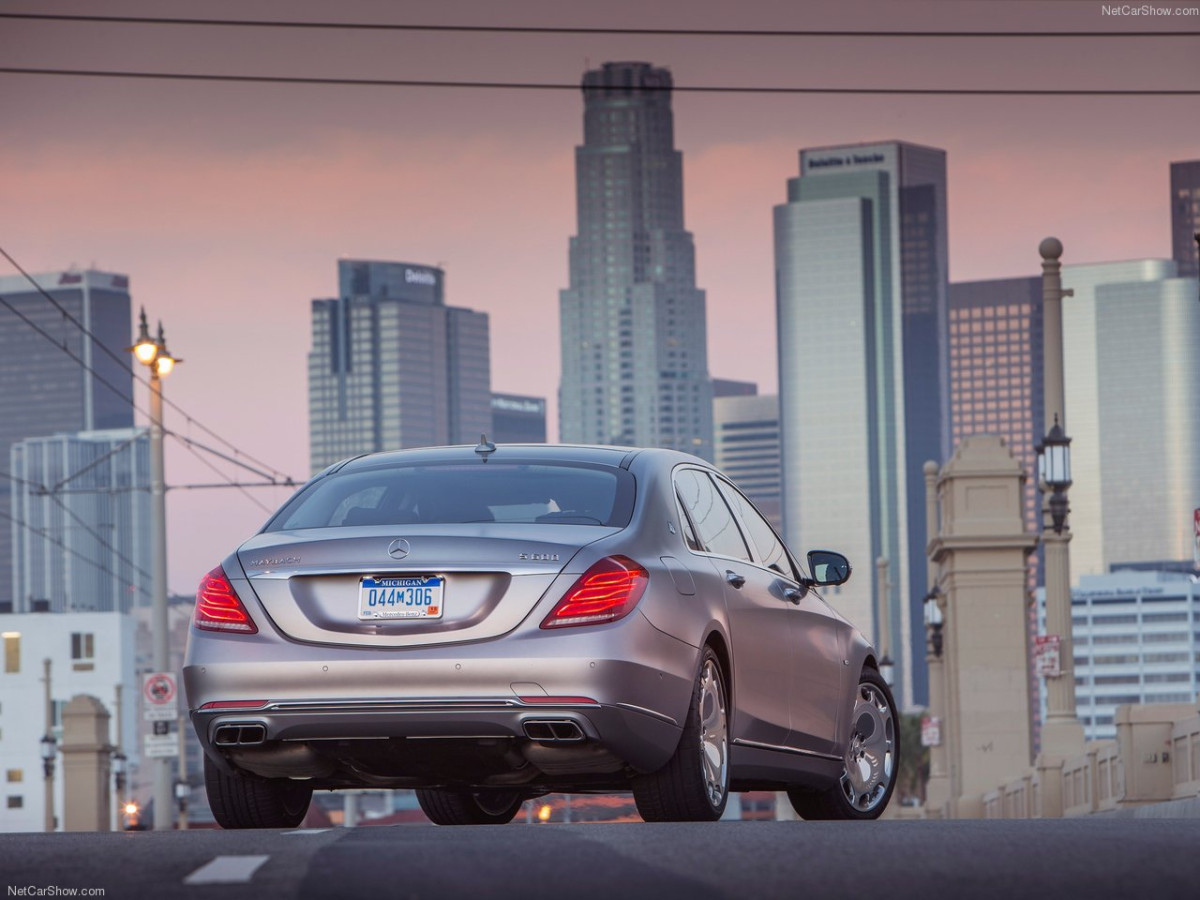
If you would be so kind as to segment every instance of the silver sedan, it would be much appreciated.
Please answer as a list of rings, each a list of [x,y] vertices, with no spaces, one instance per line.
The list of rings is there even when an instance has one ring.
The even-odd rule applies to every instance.
[[[631,792],[645,820],[712,820],[721,817],[731,790],[782,790],[803,818],[871,819],[883,812],[894,786],[900,744],[894,702],[869,642],[819,596],[817,588],[846,582],[851,565],[837,552],[811,551],[804,570],[746,497],[714,467],[694,457],[668,450],[495,444],[372,454],[334,465],[301,488],[260,531],[209,573],[200,584],[183,675],[191,718],[205,753],[206,786],[215,817],[224,828],[292,827],[303,819],[314,789],[411,788],[436,824],[508,823],[527,799],[551,792]]]

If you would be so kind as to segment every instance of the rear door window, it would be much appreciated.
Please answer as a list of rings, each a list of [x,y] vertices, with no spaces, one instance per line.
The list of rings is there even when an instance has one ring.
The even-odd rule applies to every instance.
[[[748,548],[731,511],[708,474],[696,469],[685,468],[676,471],[675,479],[678,494],[695,530],[695,536],[706,552],[748,561],[752,561]]]
[[[739,515],[757,552],[762,565],[798,582],[799,578],[790,555],[772,527],[743,494],[730,483],[722,479],[716,479],[722,493]]]

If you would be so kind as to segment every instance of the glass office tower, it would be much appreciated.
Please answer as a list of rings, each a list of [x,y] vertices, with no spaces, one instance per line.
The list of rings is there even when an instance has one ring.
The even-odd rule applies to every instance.
[[[12,504],[13,517],[28,526],[15,529],[13,544],[15,612],[130,612],[136,607],[149,607],[151,587],[150,454],[148,430],[141,428],[74,433],[24,439],[11,446],[11,471],[14,477]]]
[[[571,238],[569,254],[570,287],[560,292],[562,365],[559,414],[561,440],[568,442],[670,447],[712,458],[712,391],[708,375],[704,293],[696,288],[693,239],[683,224],[682,154],[674,148],[670,72],[642,63],[620,61],[584,74],[584,144],[576,148],[578,234]]]
[[[343,260],[338,263],[340,297],[312,301],[312,348],[309,355],[310,455],[313,472],[347,457],[382,450],[477,442],[491,427],[490,356],[487,314],[444,305],[444,274],[441,269],[407,263]]]
[[[1191,560],[1193,517],[1200,502],[1200,308],[1196,278],[1178,278],[1172,260],[1144,260],[1063,266],[1063,286],[1075,292],[1063,302],[1065,429],[1071,439],[1071,576],[1074,584],[1085,575],[1104,575],[1118,564]]]
[[[949,455],[947,293],[946,158],[942,150],[897,142],[801,150],[801,176],[788,181],[788,202],[774,209],[785,532],[793,548],[831,547],[847,553],[858,571],[836,598],[837,607],[871,633],[896,663],[897,693],[904,703],[923,702],[927,694],[922,603],[926,590],[924,482],[922,468],[926,460],[944,461]],[[890,562],[886,590],[892,634],[878,634],[876,559]]]
[[[11,446],[25,438],[75,431],[133,427],[132,356],[124,350],[132,342],[131,303],[127,275],[90,270],[70,270],[33,275],[36,285],[52,296],[65,311],[95,337],[90,339],[23,276],[0,276],[0,322],[0,465],[9,466]],[[12,557],[16,530],[28,531],[29,524],[12,510],[12,480],[0,478],[0,609],[21,600],[13,583]],[[51,336],[49,340],[29,325],[29,321]],[[102,348],[111,351],[120,361],[114,360]]]

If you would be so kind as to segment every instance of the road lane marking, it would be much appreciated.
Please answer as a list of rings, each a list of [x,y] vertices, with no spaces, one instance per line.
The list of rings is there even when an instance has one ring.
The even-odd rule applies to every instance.
[[[297,829],[281,832],[284,835],[313,835],[322,834],[332,830],[331,828],[310,828],[306,829]]]
[[[242,883],[249,882],[256,871],[269,859],[269,855],[249,855],[245,856],[219,856],[194,871],[185,878],[183,883],[188,885],[234,883]]]

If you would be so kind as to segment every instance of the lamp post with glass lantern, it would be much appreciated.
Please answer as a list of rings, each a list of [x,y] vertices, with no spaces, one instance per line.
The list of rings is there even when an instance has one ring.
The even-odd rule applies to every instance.
[[[167,351],[163,329],[160,321],[156,340],[150,337],[144,308],[140,314],[139,332],[136,342],[130,349],[136,359],[150,369],[150,458],[152,555],[151,628],[153,649],[152,664],[156,672],[165,672],[169,664],[168,639],[166,551],[165,485],[164,478],[162,379],[170,374],[178,360]],[[170,810],[173,806],[173,790],[169,759],[161,757],[154,759],[154,830],[168,830],[171,826]]]
[[[1041,734],[1042,754],[1060,757],[1082,752],[1084,740],[1083,729],[1076,716],[1071,611],[1068,512],[1067,490],[1071,486],[1070,465],[1070,441],[1065,430],[1062,322],[1062,299],[1074,293],[1061,287],[1062,243],[1053,237],[1044,239],[1039,247],[1043,269],[1044,399],[1045,421],[1053,423],[1037,448],[1039,486],[1043,495],[1043,531],[1046,634],[1059,638],[1059,674],[1046,675],[1047,711]]]
[[[54,771],[57,743],[53,734],[48,731],[40,740],[40,754],[43,762],[44,782],[44,804],[45,808],[44,823],[44,831],[48,833],[56,830],[56,821],[54,813]]]

